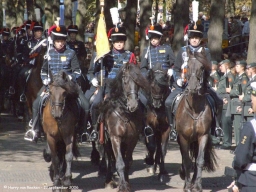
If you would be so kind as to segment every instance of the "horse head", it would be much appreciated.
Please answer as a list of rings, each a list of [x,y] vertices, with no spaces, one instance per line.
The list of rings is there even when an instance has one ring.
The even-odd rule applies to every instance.
[[[156,64],[149,72],[148,79],[150,83],[150,93],[153,107],[158,108],[160,108],[162,105],[165,97],[168,90],[168,82],[167,71],[162,69],[162,65],[160,64]]]
[[[136,81],[133,74],[132,75],[132,70],[133,64],[131,64],[127,63],[127,65],[126,63],[122,69],[122,80],[123,94],[124,94],[127,101],[127,108],[130,112],[134,112],[138,107],[138,93],[139,87],[136,83]]]
[[[50,75],[51,77],[51,81],[49,87],[49,91],[50,95],[49,99],[51,107],[51,113],[53,117],[57,120],[59,120],[62,116],[67,102],[71,99],[75,100],[78,96],[78,89],[79,89],[75,82],[71,81],[68,76],[64,71],[60,71],[58,74],[54,75]]]
[[[201,52],[195,52],[193,53],[189,50],[187,50],[187,51],[189,58],[187,68],[187,72],[185,76],[188,82],[187,89],[190,93],[197,94],[197,93],[200,94],[204,93],[206,89],[207,79],[207,73],[210,69],[210,65],[206,57],[205,50],[203,47]]]

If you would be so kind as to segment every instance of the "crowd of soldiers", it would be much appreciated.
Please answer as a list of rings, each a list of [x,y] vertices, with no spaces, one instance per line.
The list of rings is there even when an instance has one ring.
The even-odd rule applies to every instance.
[[[143,51],[140,66],[142,74],[147,75],[149,70],[158,63],[162,63],[162,69],[166,71],[171,80],[169,83],[171,91],[165,102],[166,112],[168,122],[171,128],[171,139],[175,140],[177,136],[173,124],[173,115],[170,108],[177,95],[184,91],[186,87],[186,83],[183,72],[187,65],[188,59],[187,48],[193,53],[200,52],[205,49],[207,58],[212,67],[212,71],[208,71],[208,76],[209,84],[207,92],[213,97],[215,109],[216,128],[214,127],[212,138],[215,145],[219,144],[221,149],[230,151],[232,143],[232,127],[234,127],[235,139],[236,147],[241,142],[240,133],[243,122],[253,119],[253,115],[254,111],[251,106],[251,95],[253,91],[251,83],[256,81],[256,63],[251,63],[247,64],[245,60],[238,59],[234,61],[225,59],[220,62],[211,60],[210,50],[201,46],[201,41],[203,37],[203,29],[201,25],[196,26],[191,24],[188,30],[189,45],[181,48],[177,56],[175,56],[170,46],[161,41],[163,34],[163,28],[159,25],[152,25],[147,31],[147,35],[149,39],[149,45]],[[13,59],[11,67],[1,64],[1,70],[7,72],[6,81],[5,85],[10,95],[15,93],[15,86],[17,79],[17,75],[23,66],[33,67],[35,60],[41,48],[48,41],[42,41],[52,33],[53,47],[49,54],[52,54],[52,60],[48,60],[43,66],[41,73],[41,77],[45,88],[50,83],[46,75],[49,71],[56,72],[60,70],[64,70],[70,74],[70,78],[75,81],[81,74],[78,58],[82,55],[87,55],[84,42],[75,40],[79,28],[75,25],[57,27],[45,32],[40,22],[28,21],[24,25],[11,29],[5,28],[2,30],[1,53],[3,61],[7,50],[15,50],[17,55]],[[93,130],[90,134],[90,140],[95,141],[99,139],[98,130],[99,103],[108,97],[109,91],[107,81],[105,87],[99,89],[100,81],[99,73],[104,66],[104,79],[114,79],[120,67],[124,63],[128,62],[132,64],[137,65],[136,57],[134,53],[124,49],[125,42],[127,38],[125,28],[121,26],[112,28],[109,33],[109,37],[111,44],[111,51],[101,60],[95,61],[95,55],[92,57],[87,77],[91,88],[80,96],[85,114],[81,127],[84,129],[80,132],[81,140],[87,130],[88,112],[90,112]],[[33,106],[33,118],[30,124],[33,135],[26,134],[27,140],[36,141],[40,136],[40,131],[35,122],[38,114],[38,99],[36,99]],[[140,93],[139,98],[144,107],[147,108],[147,96]],[[25,102],[25,98],[21,96],[21,102]],[[12,32],[14,37],[10,38]],[[67,35],[70,37],[67,42]],[[147,132],[150,136],[153,133]],[[222,140],[219,139],[223,136]]]

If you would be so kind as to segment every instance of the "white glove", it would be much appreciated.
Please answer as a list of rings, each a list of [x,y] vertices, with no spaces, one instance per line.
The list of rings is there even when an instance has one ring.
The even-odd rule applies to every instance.
[[[177,85],[180,87],[182,87],[183,83],[183,80],[181,79],[177,79]]]
[[[51,79],[47,78],[43,80],[43,84],[46,85],[48,85],[50,81],[50,80]]]
[[[72,76],[70,75],[68,75],[69,79],[72,80]]]
[[[173,69],[168,69],[167,73],[169,77],[170,75],[170,78],[173,74]]]
[[[98,87],[99,86],[99,82],[98,82],[97,78],[94,77],[91,82],[94,87]]]

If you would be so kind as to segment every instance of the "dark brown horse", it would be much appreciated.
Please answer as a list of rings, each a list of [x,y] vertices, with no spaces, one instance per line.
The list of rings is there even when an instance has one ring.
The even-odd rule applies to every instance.
[[[112,188],[112,172],[111,174],[112,167],[112,163],[113,157],[116,161],[116,169],[118,173],[119,177],[119,182],[118,191],[122,192],[131,190],[129,184],[128,173],[129,175],[129,169],[132,162],[132,154],[135,147],[139,138],[139,135],[143,127],[143,120],[142,122],[143,115],[142,111],[138,107],[138,92],[139,88],[148,89],[149,86],[147,81],[142,75],[138,66],[131,64],[127,63],[121,68],[119,73],[115,79],[111,82],[110,87],[110,95],[109,99],[105,100],[102,107],[102,114],[108,137],[105,143],[105,148],[108,158],[108,167],[106,181],[106,185],[110,185]]]
[[[210,105],[207,99],[207,95],[206,91],[207,87],[207,73],[210,69],[210,65],[205,55],[205,51],[203,48],[202,52],[196,52],[193,54],[187,50],[189,57],[186,76],[187,82],[187,86],[184,92],[184,96],[181,100],[176,112],[175,120],[175,124],[178,135],[177,139],[179,144],[182,157],[182,164],[180,170],[180,177],[185,180],[184,189],[185,192],[196,191],[202,191],[201,178],[202,180],[202,170],[210,171],[214,171],[217,165],[215,152],[213,148],[210,133],[213,117]],[[192,180],[190,177],[191,170],[193,170],[193,175]],[[195,161],[193,166],[192,161]]]
[[[73,156],[77,157],[78,151],[76,143],[75,132],[75,127],[78,122],[79,115],[78,104],[77,106],[78,91],[79,87],[75,83],[71,81],[66,73],[61,70],[58,75],[54,76],[53,80],[49,86],[49,97],[47,102],[43,110],[42,123],[43,129],[46,135],[48,145],[50,149],[51,153],[51,159],[52,163],[50,173],[52,173],[53,186],[59,186],[69,187],[71,184],[71,164]]]
[[[166,70],[162,70],[161,64],[158,64],[149,72],[148,79],[150,83],[149,105],[147,109],[146,121],[146,125],[145,132],[149,132],[144,134],[148,136],[146,136],[146,145],[148,150],[148,154],[145,160],[146,164],[149,165],[148,171],[154,174],[158,165],[160,169],[158,177],[160,181],[167,181],[167,171],[165,170],[164,161],[167,149],[168,140],[170,131],[170,128],[167,121],[165,110],[164,102],[169,93],[168,77],[167,76]]]

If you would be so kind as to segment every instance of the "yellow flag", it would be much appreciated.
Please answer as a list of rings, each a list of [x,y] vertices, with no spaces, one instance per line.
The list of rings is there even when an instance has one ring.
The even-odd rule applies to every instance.
[[[100,16],[98,23],[97,29],[96,42],[96,53],[97,51],[96,60],[97,60],[103,57],[108,53],[110,52],[109,43],[108,36],[107,38],[106,25],[104,16],[105,15],[101,13]]]

